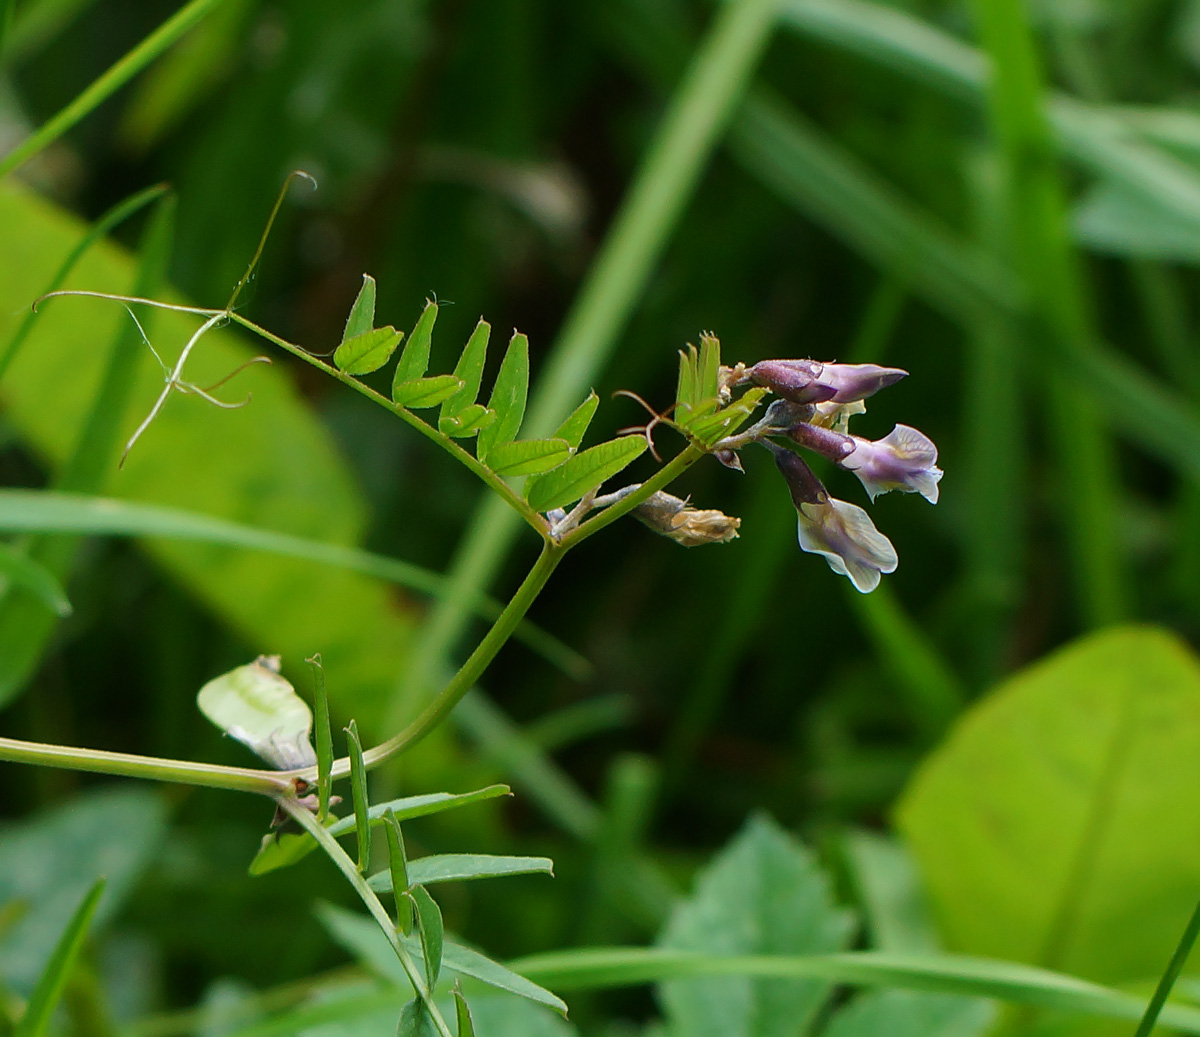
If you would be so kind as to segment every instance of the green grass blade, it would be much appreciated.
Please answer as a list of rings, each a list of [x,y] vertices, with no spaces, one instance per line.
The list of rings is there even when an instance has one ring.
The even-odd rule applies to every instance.
[[[78,123],[163,53],[222,2],[222,0],[191,0],[158,28],[147,36],[91,84],[64,108],[0,160],[0,180],[18,168]]]
[[[32,993],[21,1018],[15,1028],[14,1037],[42,1037],[46,1032],[55,1009],[81,951],[91,921],[105,888],[105,881],[102,877],[94,884],[75,909]]]
[[[0,544],[0,578],[12,585],[22,587],[57,617],[64,618],[72,614],[72,606],[60,582],[50,570],[18,549],[6,544]]]
[[[498,415],[496,420],[487,428],[480,432],[477,442],[477,455],[485,464],[492,448],[512,443],[520,429],[526,406],[529,382],[529,361],[528,340],[525,335],[514,332],[504,357],[487,407]]]
[[[775,22],[776,0],[737,0],[718,13],[676,91],[632,184],[555,342],[531,400],[526,432],[532,439],[550,436],[604,367],[684,209],[768,41]],[[473,516],[449,575],[455,592],[440,603],[419,639],[419,648],[399,682],[391,717],[398,720],[425,697],[430,680],[453,650],[465,626],[469,596],[490,585],[518,530],[502,501],[488,497]]]
[[[347,739],[351,773],[351,786],[358,854],[358,871],[364,875],[370,863],[371,847],[371,826],[369,812],[369,800],[367,786],[367,773],[363,757],[362,745],[359,736],[356,722],[352,720],[345,729]]]
[[[132,215],[165,194],[168,189],[165,185],[155,185],[131,196],[106,211],[76,243],[44,289],[44,294],[59,290],[83,255],[98,241],[104,238],[117,226]],[[30,333],[37,318],[36,312],[30,309],[0,354],[0,381]]]
[[[273,553],[355,571],[436,597],[446,592],[446,578],[437,573],[400,560],[355,549],[248,526],[186,510],[99,497],[34,490],[0,489],[0,530],[12,532],[53,532],[192,540]],[[592,669],[588,661],[557,639],[527,621],[520,626],[514,636],[575,679],[585,679]],[[495,619],[504,608],[497,600],[485,596],[473,598],[472,612],[486,619]]]
[[[423,377],[428,369],[430,357],[432,332],[438,315],[438,303],[428,300],[398,361],[393,381],[393,390],[403,384]]]
[[[1175,982],[1181,973],[1200,934],[1200,905],[1198,903],[1172,956],[1158,983],[1136,1031],[1134,1037],[1149,1037],[1161,1014]]]
[[[376,281],[371,275],[364,274],[362,285],[349,313],[341,340],[343,344],[347,341],[374,329],[376,299]]]

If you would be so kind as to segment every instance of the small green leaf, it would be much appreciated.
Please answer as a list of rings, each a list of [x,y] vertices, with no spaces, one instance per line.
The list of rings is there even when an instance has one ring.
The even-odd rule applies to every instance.
[[[364,274],[362,285],[346,321],[342,341],[344,343],[373,329],[376,298],[376,282],[370,275]]]
[[[702,333],[697,369],[697,377],[700,399],[716,398],[719,390],[720,341],[710,333]]]
[[[527,336],[514,331],[502,362],[488,405],[497,415],[497,420],[480,432],[477,444],[477,457],[484,463],[493,447],[511,442],[519,431],[525,412],[529,380],[529,358]]]
[[[706,413],[707,408],[703,406],[690,418],[685,427],[692,437],[707,447],[736,431],[751,415],[767,390],[760,388],[756,388],[749,391],[728,406],[712,413]]]
[[[565,462],[571,455],[571,447],[565,439],[549,439],[545,440],[521,440],[495,445],[487,455],[488,466],[498,474],[507,476],[532,475],[547,472]]]
[[[392,394],[393,402],[401,406],[412,409],[431,407],[442,403],[456,393],[462,386],[461,380],[452,374],[428,377],[393,385]]]
[[[361,743],[356,722],[352,719],[345,729],[347,738],[351,777],[352,798],[358,850],[358,870],[363,874],[369,865],[371,846],[371,830],[366,770]]]
[[[593,390],[585,400],[559,427],[553,437],[566,440],[573,452],[578,449],[596,411],[599,403],[599,398]]]
[[[306,660],[314,669],[315,735],[318,775],[318,792],[319,800],[318,819],[323,822],[328,816],[332,784],[331,776],[333,757],[332,736],[328,700],[325,687],[324,671],[320,654],[316,653]]]
[[[395,1037],[439,1037],[437,1028],[425,1004],[421,999],[417,998],[407,1003],[402,1010]]]
[[[428,300],[414,328],[397,365],[393,381],[393,394],[396,386],[418,379],[425,375],[429,362],[432,332],[437,318],[438,304]]]
[[[457,1027],[457,1037],[474,1037],[475,1033],[473,1020],[467,1001],[457,984],[453,991],[455,1003]]]
[[[527,874],[553,874],[553,862],[550,858],[497,855],[445,854],[427,856],[407,862],[407,884],[401,887],[401,891],[411,885],[425,885],[434,883]],[[370,877],[369,884],[376,892],[389,892],[395,889],[395,868],[390,872],[380,872]]]
[[[475,403],[480,388],[490,333],[490,325],[481,319],[472,333],[456,365],[453,374],[463,382],[462,388],[453,396],[443,403],[439,418],[439,428],[445,431],[442,424],[451,419],[470,406]]]
[[[313,717],[308,706],[296,693],[293,686],[279,674],[279,656],[260,656],[253,663],[237,668],[206,683],[198,692],[197,703],[204,715],[227,734],[246,745],[267,762],[280,769],[292,769],[312,766],[318,762],[309,740]]]
[[[370,807],[368,814],[371,825],[383,824],[386,813],[391,810],[400,821],[437,813],[511,794],[509,785],[494,785],[465,794],[435,793],[397,799]],[[256,876],[294,864],[316,848],[316,842],[309,833],[292,834],[266,835],[258,852],[249,867],[249,874]],[[328,825],[329,832],[337,838],[355,829],[357,821],[353,815]]]
[[[552,471],[529,480],[526,487],[527,500],[536,511],[542,512],[574,502],[618,473],[644,452],[648,444],[642,436],[625,436],[597,445],[577,454]]]
[[[398,893],[396,897],[397,927],[399,931],[406,934],[411,931],[412,921],[411,902],[402,894],[408,891],[411,884],[408,873],[406,853],[400,825],[393,811],[388,811],[385,817],[385,829],[388,845],[390,870],[388,874],[390,888]]]
[[[75,909],[53,950],[50,959],[42,972],[26,1006],[25,1011],[15,1028],[14,1037],[42,1037],[78,958],[91,921],[105,888],[105,879],[97,880]]]
[[[452,417],[439,421],[439,430],[445,434],[455,438],[467,438],[486,428],[496,420],[496,413],[480,404],[472,404]]]
[[[690,409],[700,398],[697,377],[698,362],[696,348],[689,343],[685,349],[679,351],[680,364],[677,388],[676,407],[677,411]]]
[[[430,992],[435,988],[441,971],[444,936],[443,922],[440,908],[423,886],[416,885],[406,894],[415,906],[421,946],[424,960],[428,986]]]
[[[51,571],[35,559],[7,544],[0,544],[0,575],[4,580],[27,590],[60,618],[68,617],[73,611],[64,589]]]
[[[333,357],[335,365],[344,373],[357,376],[371,373],[383,367],[388,361],[402,338],[402,333],[389,326],[367,331],[342,343],[336,349]]]

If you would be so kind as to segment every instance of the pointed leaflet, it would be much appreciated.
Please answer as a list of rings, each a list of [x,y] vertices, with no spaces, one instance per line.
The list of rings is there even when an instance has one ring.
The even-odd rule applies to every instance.
[[[443,427],[443,423],[456,416],[475,402],[482,380],[483,371],[490,334],[490,325],[481,319],[472,333],[456,365],[453,374],[463,382],[462,389],[443,404],[439,417],[439,429],[446,431]]]
[[[388,361],[401,340],[403,334],[392,327],[373,329],[345,341],[336,348],[333,359],[335,366],[344,373],[357,376],[371,373],[383,367]]]
[[[391,889],[400,894],[395,897],[397,916],[397,927],[399,931],[406,934],[411,931],[412,921],[411,901],[403,895],[411,885],[408,874],[406,853],[401,828],[394,812],[389,810],[385,816],[385,829],[389,853],[389,877]]]
[[[581,405],[575,409],[559,427],[555,433],[554,438],[566,440],[572,451],[578,450],[583,438],[598,407],[599,399],[593,390]]]
[[[366,771],[361,743],[356,722],[352,719],[345,729],[347,738],[351,775],[351,786],[358,854],[357,866],[360,873],[365,873],[370,861],[371,843],[371,830]]]
[[[445,434],[455,438],[466,438],[472,436],[491,425],[496,419],[496,413],[480,404],[472,404],[452,417],[439,421],[439,430]]]
[[[429,300],[412,332],[395,370],[393,381],[393,395],[397,386],[424,376],[428,366],[430,353],[432,331],[437,318],[438,304]]]
[[[421,946],[424,960],[428,986],[431,992],[435,987],[441,971],[444,937],[443,921],[440,908],[423,886],[417,885],[406,894],[415,906]]]
[[[531,475],[547,472],[565,462],[571,455],[571,447],[565,439],[549,439],[545,440],[520,440],[496,445],[487,454],[487,465],[498,474],[508,476]]]
[[[462,388],[462,381],[453,375],[441,375],[418,379],[393,386],[392,399],[397,405],[412,409],[417,409],[435,406],[442,403]]]
[[[467,1002],[457,983],[453,991],[455,1003],[457,1028],[457,1037],[475,1037],[474,1025],[470,1009]]]
[[[657,944],[661,947],[720,955],[802,955],[843,950],[853,932],[851,916],[834,906],[829,883],[812,854],[767,817],[754,817],[699,875],[694,896],[677,907]],[[694,1037],[790,1037],[805,1032],[832,987],[821,980],[791,980],[709,976],[663,982],[658,994],[674,1031]]]
[[[342,340],[342,344],[373,329],[376,298],[376,282],[370,275],[364,274],[362,285],[346,321]]]
[[[497,418],[491,425],[480,432],[477,443],[477,457],[485,462],[492,448],[497,445],[506,444],[515,439],[524,416],[529,382],[529,366],[528,341],[526,336],[514,331],[504,357],[487,407],[497,414]]]
[[[407,883],[402,890],[412,885],[526,874],[553,874],[553,862],[549,858],[497,855],[446,854],[426,856],[407,862]],[[377,893],[395,890],[395,868],[390,872],[380,872],[370,877],[369,884]]]
[[[246,745],[267,762],[280,769],[289,769],[314,766],[317,759],[309,740],[313,716],[308,706],[296,693],[292,685],[279,674],[280,660],[278,656],[259,656],[255,661],[211,680],[200,689],[197,698],[198,706],[207,718],[226,733]]]
[[[643,436],[625,436],[590,448],[577,454],[554,470],[530,480],[526,487],[526,499],[535,510],[542,512],[574,502],[619,472],[645,451],[647,445]]]
[[[372,825],[383,824],[386,813],[391,809],[400,821],[441,812],[470,804],[512,794],[507,785],[495,785],[464,794],[437,793],[408,797],[374,805],[367,812]],[[265,836],[259,851],[249,866],[249,875],[260,875],[295,863],[316,848],[316,841],[307,833],[284,833]],[[329,832],[338,838],[355,829],[356,819],[351,815],[328,825]]]

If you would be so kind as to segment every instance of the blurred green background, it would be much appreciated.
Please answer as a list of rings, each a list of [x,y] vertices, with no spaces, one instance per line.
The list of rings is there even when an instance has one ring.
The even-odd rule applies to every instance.
[[[1192,642],[1200,632],[1200,376],[1194,296],[1200,252],[1200,6],[1191,0],[942,3],[785,0],[769,42],[692,177],[679,177],[647,239],[627,247],[634,283],[594,326],[604,342],[568,408],[594,387],[601,435],[646,419],[621,388],[664,408],[673,400],[677,350],[711,328],[730,362],[798,356],[904,366],[912,376],[874,399],[855,431],[878,439],[902,421],[934,438],[945,474],[939,506],[892,494],[871,510],[902,559],[877,596],[863,598],[796,545],[793,509],[768,457],[748,455],[745,477],[709,463],[689,474],[682,491],[744,520],[736,542],[688,552],[624,522],[570,557],[530,616],[589,660],[587,674],[568,674],[514,643],[452,726],[379,780],[406,793],[511,781],[518,797],[412,827],[425,850],[547,853],[559,863],[555,885],[519,878],[501,897],[455,887],[442,904],[450,925],[502,956],[582,943],[641,941],[661,924],[667,902],[612,862],[637,844],[680,883],[757,808],[827,849],[847,826],[882,827],[915,766],[960,711],[998,680],[1091,629],[1128,620],[1164,625]],[[364,271],[379,280],[378,322],[411,328],[428,296],[441,302],[433,366],[447,371],[479,316],[529,335],[535,381],[581,301],[609,289],[595,265],[662,130],[688,64],[721,15],[700,0],[371,0],[335,6],[310,0],[225,0],[162,58],[0,185],[0,341],[7,341],[85,225],[137,190],[166,180],[178,198],[165,284],[198,305],[221,306],[244,269],[284,176],[301,167],[321,186],[294,186],[243,308],[257,322],[317,352],[333,349]],[[402,675],[429,635],[427,599],[311,563],[209,546],[89,538],[68,559],[73,616],[58,626],[28,681],[15,680],[1,723],[12,737],[234,763],[249,759],[197,716],[193,694],[209,677],[275,650],[304,690],[303,655],[324,652],[337,720],[358,716],[376,736],[422,692]],[[256,398],[232,414],[175,397],[120,472],[110,463],[90,490],[172,505],[451,570],[485,493],[472,476],[367,401],[279,354],[227,388]],[[146,989],[111,988],[116,1016],[191,1005],[222,975],[263,988],[342,962],[310,914],[312,894],[348,902],[321,860],[257,881],[243,873],[269,818],[265,805],[222,793],[169,790],[156,851],[93,967],[100,976],[135,960]],[[0,385],[0,483],[40,488],[62,470],[100,377],[100,354],[126,319],[118,307],[67,299],[52,304]],[[177,9],[167,2],[18,1],[0,60],[0,154],[27,136]],[[3,764],[3,815],[24,819],[105,781]],[[128,292],[138,261],[108,246],[91,251],[70,279],[73,286]],[[494,555],[498,597],[515,587],[536,546],[521,537]],[[162,385],[144,350],[121,443]],[[196,366],[215,380],[252,346],[228,333]],[[145,255],[145,212],[115,230],[117,244]],[[150,338],[173,357],[183,324],[157,320]],[[605,1010],[643,1014],[645,995],[628,994]],[[858,502],[855,480],[831,473],[830,491]]]

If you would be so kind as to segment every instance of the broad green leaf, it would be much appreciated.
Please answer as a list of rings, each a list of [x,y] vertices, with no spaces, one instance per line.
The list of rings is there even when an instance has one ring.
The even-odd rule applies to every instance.
[[[439,430],[446,434],[455,438],[467,438],[490,426],[496,419],[496,413],[479,404],[472,404],[450,417],[439,421]]]
[[[403,1007],[395,1037],[438,1037],[439,1032],[428,1010],[420,999],[414,999]]]
[[[599,402],[598,396],[592,390],[584,402],[577,407],[558,428],[553,438],[566,440],[573,452],[578,449],[597,409]]]
[[[392,394],[393,402],[406,408],[417,409],[435,406],[442,403],[461,389],[462,381],[453,375],[439,375],[393,385]]]
[[[442,425],[476,402],[482,380],[483,372],[490,333],[490,324],[481,319],[472,333],[452,373],[464,383],[459,391],[443,403],[439,416],[439,428],[446,432]]]
[[[511,794],[508,785],[493,785],[482,789],[463,794],[437,793],[408,797],[374,805],[368,810],[371,825],[384,824],[387,812],[392,810],[399,821],[432,814]],[[248,869],[251,875],[260,875],[295,863],[316,848],[316,841],[306,833],[286,833],[265,836],[258,852]],[[355,817],[351,815],[328,825],[329,832],[338,838],[355,830]]]
[[[396,387],[424,376],[429,364],[432,331],[438,315],[438,303],[431,301],[427,301],[397,364],[393,380],[393,395]]]
[[[485,464],[493,447],[509,443],[515,439],[524,417],[529,381],[529,360],[528,341],[525,335],[514,332],[506,351],[487,407],[496,413],[497,418],[491,425],[481,431],[477,443],[477,455]]]
[[[404,988],[409,988],[409,983],[386,936],[370,918],[326,903],[317,903],[316,909],[317,916],[336,942],[379,975],[389,979]],[[447,939],[443,944],[442,959],[443,969],[458,976],[471,977],[498,989],[549,1007],[565,1016],[568,1007],[560,998],[506,967],[477,952]],[[421,956],[420,940],[411,937],[404,940],[404,946],[415,957]]]
[[[852,917],[834,904],[828,882],[812,854],[767,817],[754,817],[700,874],[693,897],[677,906],[657,943],[661,949],[702,951],[714,955],[801,955],[839,950],[847,945],[853,931]],[[829,994],[830,984],[811,980],[772,980],[731,977],[671,980],[661,984],[658,996],[675,1031],[694,1037],[789,1037],[805,1030]]]
[[[358,871],[364,874],[369,865],[371,854],[371,820],[369,814],[369,801],[367,785],[367,774],[363,756],[363,751],[356,722],[352,719],[345,729],[350,767],[352,797],[358,856]]]
[[[416,885],[404,895],[410,898],[415,908],[421,948],[426,971],[427,983],[430,990],[435,989],[441,971],[444,940],[443,920],[439,906],[423,886]]]
[[[548,473],[530,479],[526,485],[526,498],[535,510],[542,512],[574,502],[590,490],[598,488],[604,481],[619,473],[646,450],[647,444],[642,436],[625,436],[595,446],[576,454],[563,464]]]
[[[348,316],[341,341],[343,344],[374,329],[374,323],[376,299],[376,281],[371,275],[364,274],[362,285]]]
[[[192,398],[171,400],[121,469],[107,468],[103,492],[116,497],[192,510],[343,548],[356,542],[367,523],[367,506],[328,432],[295,389],[283,366],[257,365],[223,390],[236,400],[239,390],[253,392],[252,404],[235,411],[218,411]],[[384,693],[406,653],[412,616],[397,605],[392,589],[356,572],[312,566],[311,562],[214,545],[146,537],[142,545],[167,573],[247,643],[268,646],[297,661],[321,647],[331,674],[337,673],[338,704],[372,729],[382,712]],[[72,452],[105,366],[102,346],[129,317],[121,306],[94,299],[62,298],[43,303],[27,344],[0,384],[6,420],[36,454],[56,470]],[[86,229],[48,203],[7,182],[0,185],[0,223],[8,240],[23,242],[21,250],[0,249],[0,342],[6,340]],[[184,374],[204,386],[219,380],[263,349],[227,328],[205,336]],[[91,248],[79,261],[67,286],[125,293],[134,279],[129,255],[111,244]],[[135,414],[147,409],[163,387],[163,374],[150,352],[141,345],[131,383]],[[195,329],[198,321],[180,313],[161,313],[154,326],[154,345],[169,358]]]
[[[545,440],[519,440],[494,446],[487,455],[488,466],[498,474],[508,476],[531,475],[547,472],[565,462],[571,456],[572,450],[566,439],[549,439]]]
[[[44,1034],[77,960],[105,886],[105,878],[99,878],[79,903],[57,943],[32,993],[14,1032],[14,1037],[40,1037]]]
[[[993,1005],[986,1000],[948,995],[899,990],[884,990],[861,994],[837,1012],[822,1033],[822,1037],[981,1037],[990,1031],[997,1014]]]
[[[0,579],[22,587],[29,591],[48,609],[62,619],[72,614],[72,607],[64,589],[49,569],[23,552],[7,544],[0,544]]]
[[[308,706],[296,693],[292,685],[279,674],[280,657],[259,656],[255,661],[208,681],[198,692],[197,703],[204,715],[224,732],[242,743],[277,769],[290,769],[313,766],[317,759],[310,741],[312,714]]]
[[[408,885],[413,885],[527,874],[553,874],[553,862],[550,858],[465,854],[443,854],[414,859],[407,863]],[[378,892],[389,892],[393,890],[393,875],[388,872],[380,872],[370,878],[369,885]]]
[[[946,942],[952,949],[1045,965],[1098,981],[1127,982],[1157,976],[1172,952],[1200,887],[1200,663],[1184,644],[1168,633],[1151,627],[1117,627],[1085,637],[1007,680],[973,707],[918,772],[901,800],[896,818],[917,859]]]
[[[402,334],[390,326],[367,331],[340,344],[335,351],[333,359],[337,368],[347,374],[356,376],[368,374],[382,368],[388,361],[402,338]]]
[[[0,937],[0,984],[25,998],[31,994],[75,908],[102,875],[108,881],[96,912],[93,926],[100,929],[127,899],[140,875],[163,845],[166,837],[166,810],[162,798],[142,786],[109,787],[93,790],[25,822],[0,826],[0,910],[18,902],[24,908]]]

